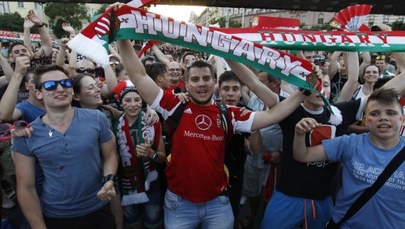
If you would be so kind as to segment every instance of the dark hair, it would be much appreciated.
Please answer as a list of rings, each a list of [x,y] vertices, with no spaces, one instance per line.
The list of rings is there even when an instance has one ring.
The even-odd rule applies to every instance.
[[[401,114],[403,114],[403,111],[402,106],[399,100],[399,95],[397,91],[395,89],[391,88],[379,88],[381,89],[374,90],[370,95],[366,104],[366,109],[371,101],[376,101],[380,103],[391,105],[398,105],[399,108],[400,106]]]
[[[16,42],[12,43],[9,47],[8,52],[9,57],[12,52],[12,50],[15,46],[20,45],[24,46],[28,51],[30,51],[28,47],[21,42]]]
[[[219,77],[219,79],[218,82],[220,88],[222,84],[224,82],[232,81],[236,81],[239,82],[240,86],[242,86],[242,84],[238,77],[236,75],[233,71],[227,71],[223,72]]]
[[[146,72],[155,82],[158,76],[163,74],[167,72],[168,71],[167,66],[166,64],[161,62],[157,62],[150,65],[145,66]]]
[[[261,71],[256,75],[261,74],[265,74],[268,81],[271,82],[278,81],[276,82],[281,83],[281,80],[273,75],[269,73],[264,71]]]
[[[41,79],[42,75],[48,72],[53,71],[60,71],[67,75],[68,74],[64,71],[63,67],[58,66],[58,65],[53,64],[51,65],[39,65],[35,68],[34,73],[33,82],[36,88],[39,89],[40,89],[41,85]]]
[[[184,62],[185,57],[191,55],[195,57],[197,56],[193,53],[191,52],[185,52],[182,56],[181,59],[183,64]]]
[[[81,92],[81,81],[85,76],[90,77],[94,79],[95,78],[91,76],[86,74],[77,74],[72,77],[71,78],[73,82],[73,90],[75,94],[80,94]]]
[[[122,72],[125,68],[123,64],[121,63],[119,64],[115,67],[115,73],[117,77],[121,71]]]
[[[144,66],[146,65],[144,64],[148,61],[156,62],[154,61],[156,61],[154,57],[152,56],[146,56],[142,58],[141,61]]]
[[[367,68],[371,66],[373,66],[377,68],[378,74],[379,76],[380,74],[380,69],[377,65],[373,64],[368,64],[370,65],[365,66],[362,73],[358,79],[358,81],[360,84],[364,84],[365,80],[364,81],[364,76]]]
[[[386,77],[378,78],[377,80],[373,86],[373,91],[380,88],[386,83],[394,77],[390,76],[384,76]]]
[[[185,80],[188,80],[189,72],[191,68],[205,68],[205,67],[209,68],[211,75],[212,79],[214,77],[213,72],[213,71],[212,67],[210,63],[204,60],[197,60],[188,65],[184,74]]]

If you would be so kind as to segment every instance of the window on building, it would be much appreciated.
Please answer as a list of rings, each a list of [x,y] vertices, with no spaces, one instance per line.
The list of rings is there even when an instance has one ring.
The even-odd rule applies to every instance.
[[[18,2],[17,5],[18,8],[24,8],[24,2]]]
[[[320,14],[318,18],[318,23],[316,24],[321,25],[324,23],[324,15],[322,14]]]
[[[389,22],[389,17],[385,16],[384,15],[383,22],[384,24],[388,24]]]

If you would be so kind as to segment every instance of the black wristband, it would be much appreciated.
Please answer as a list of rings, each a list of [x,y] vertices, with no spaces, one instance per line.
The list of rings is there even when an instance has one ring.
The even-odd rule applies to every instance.
[[[105,183],[109,181],[111,181],[115,182],[116,178],[116,175],[114,174],[111,174],[104,176],[102,180],[102,185],[103,187]]]
[[[299,88],[300,93],[301,92],[306,96],[310,96],[312,92],[309,90],[303,88]]]

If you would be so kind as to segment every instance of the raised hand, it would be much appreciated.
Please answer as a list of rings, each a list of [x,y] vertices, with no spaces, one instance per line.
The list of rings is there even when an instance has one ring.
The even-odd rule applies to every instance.
[[[24,18],[24,26],[23,24],[24,28],[30,29],[35,25],[34,22],[31,21],[28,17],[28,16]]]
[[[27,15],[27,18],[31,21],[37,26],[39,26],[43,25],[43,22],[41,18],[37,16],[33,10],[30,10]]]
[[[62,29],[70,34],[75,34],[75,30],[74,29],[70,24],[69,22],[65,22],[63,23],[62,24]]]
[[[15,70],[16,73],[20,73],[21,75],[25,75],[27,71],[27,70],[30,66],[30,58],[26,56],[18,56],[17,58],[16,56],[15,63],[16,63]]]

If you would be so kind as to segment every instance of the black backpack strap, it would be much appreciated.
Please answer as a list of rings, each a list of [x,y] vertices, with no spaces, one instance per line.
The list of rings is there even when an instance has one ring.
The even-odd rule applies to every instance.
[[[167,139],[169,146],[170,148],[172,143],[172,141],[171,143],[173,135],[177,128],[180,122],[182,116],[186,107],[187,103],[180,103],[173,113],[166,121],[167,126],[168,136],[165,136],[169,139]]]
[[[401,149],[401,150],[390,162],[379,176],[375,182],[374,181],[373,185],[366,189],[362,194],[354,203],[349,209],[345,215],[345,216],[336,224],[340,226],[343,222],[347,220],[351,217],[362,208],[367,201],[383,186],[388,179],[398,168],[404,161],[405,159],[405,147]]]
[[[221,117],[222,129],[223,127],[225,137],[226,145],[226,152],[228,152],[231,135],[230,132],[230,122],[228,116],[228,109],[226,104],[219,101],[216,101],[216,103],[219,109]]]

